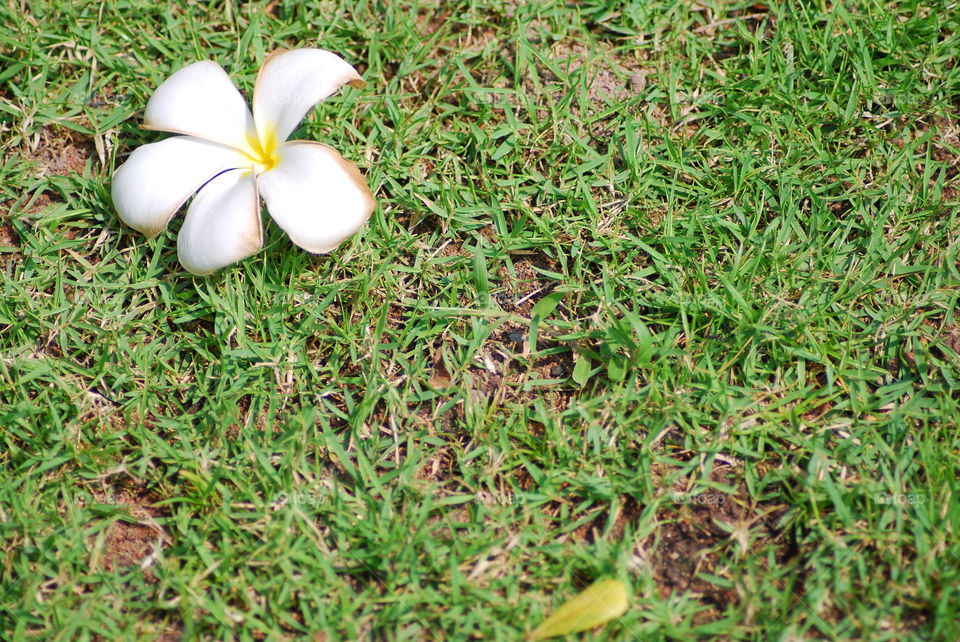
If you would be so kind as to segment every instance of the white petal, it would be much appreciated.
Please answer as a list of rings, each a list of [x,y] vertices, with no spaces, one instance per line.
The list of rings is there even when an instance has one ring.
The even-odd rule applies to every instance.
[[[150,237],[156,236],[165,228],[170,219],[186,200],[209,179],[222,171],[251,164],[247,158],[232,148],[187,136],[175,136],[162,141],[141,146],[132,152],[124,164],[117,169],[112,179],[112,197],[119,216],[125,223]]]
[[[191,203],[178,238],[178,254],[181,264],[190,272],[200,275],[208,274],[257,252],[262,248],[262,231],[256,182],[252,172],[245,170],[233,170],[219,175],[203,187]]]
[[[250,142],[256,131],[251,114],[244,100],[224,70],[214,61],[201,61],[190,65],[176,72],[158,87],[148,102],[145,110],[144,128],[186,134],[246,150],[250,148]]]
[[[299,49],[274,52],[265,61],[259,72],[255,86],[253,102],[253,112],[261,142],[266,145],[272,135],[277,143],[285,141],[312,107],[348,83],[355,87],[362,87],[366,84],[354,68],[334,53],[319,49]]]
[[[375,200],[358,168],[330,147],[318,143],[298,141],[282,145],[278,150],[279,160],[275,167],[259,176],[258,184],[270,215],[298,246],[315,253],[329,252],[359,229],[369,217],[375,207]]]

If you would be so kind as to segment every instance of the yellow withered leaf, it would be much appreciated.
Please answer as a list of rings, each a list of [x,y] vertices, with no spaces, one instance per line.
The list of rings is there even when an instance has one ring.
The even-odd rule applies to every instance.
[[[596,627],[622,615],[628,608],[627,589],[623,582],[615,579],[604,579],[596,582],[559,607],[530,634],[529,640],[538,640],[583,631]]]

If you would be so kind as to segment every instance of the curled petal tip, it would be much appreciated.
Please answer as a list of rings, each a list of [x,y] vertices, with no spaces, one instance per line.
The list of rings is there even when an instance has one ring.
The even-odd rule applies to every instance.
[[[365,82],[353,67],[337,54],[321,49],[300,49],[275,52],[266,59],[257,77],[253,100],[253,112],[257,128],[262,138],[265,131],[271,130],[280,142],[285,141],[310,109],[319,102],[330,96],[347,83],[359,88],[365,86]]]

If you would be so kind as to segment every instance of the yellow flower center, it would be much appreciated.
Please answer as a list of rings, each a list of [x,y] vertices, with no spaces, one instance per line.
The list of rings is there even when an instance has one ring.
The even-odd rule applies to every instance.
[[[253,170],[258,175],[270,170],[279,162],[277,139],[272,128],[265,130],[262,140],[255,136],[248,136],[248,148],[247,155],[253,162]]]

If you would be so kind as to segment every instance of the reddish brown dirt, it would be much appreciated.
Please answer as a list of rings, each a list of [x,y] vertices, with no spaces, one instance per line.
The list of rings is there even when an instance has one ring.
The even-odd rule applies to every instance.
[[[153,549],[153,543],[157,541],[157,533],[153,529],[143,525],[126,523],[121,521],[113,524],[108,530],[103,561],[105,570],[110,571],[125,567],[138,565],[147,558]]]
[[[129,518],[138,521],[122,520],[113,521],[107,529],[100,562],[104,570],[113,571],[143,564],[156,549],[163,546],[166,536],[153,519],[162,512],[153,506],[156,500],[142,490],[124,488],[92,492],[96,502],[116,505],[125,509],[129,513]],[[143,570],[146,577],[153,580],[153,575],[148,567]]]
[[[636,523],[642,511],[642,507],[633,497],[627,496],[623,498],[607,537],[611,540],[621,540],[625,534],[628,526]],[[595,519],[581,526],[573,532],[575,537],[592,543],[605,529],[609,519],[609,511],[604,511]]]
[[[28,159],[38,163],[40,175],[68,175],[74,173],[82,173],[88,159],[97,159],[95,144],[90,139],[70,130],[52,126],[47,126],[41,130],[39,140],[34,148],[26,150],[24,156]]]
[[[0,246],[12,247],[16,248],[20,246],[20,238],[11,224],[5,219],[0,219]]]
[[[25,213],[32,214],[41,212],[56,203],[63,201],[57,194],[52,196],[47,193],[41,193],[27,209]]]

